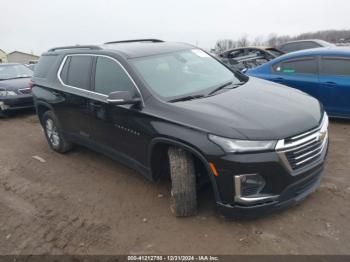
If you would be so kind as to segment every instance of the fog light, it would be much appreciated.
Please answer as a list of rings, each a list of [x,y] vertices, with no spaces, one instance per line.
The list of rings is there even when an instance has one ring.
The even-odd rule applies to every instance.
[[[261,202],[267,202],[275,199],[279,196],[277,195],[261,194],[262,189],[265,187],[266,183],[264,179],[261,175],[257,174],[246,174],[242,175],[237,175],[234,177],[235,195],[235,201],[242,204],[253,204]]]
[[[247,196],[259,194],[260,192],[264,187],[266,183],[262,176],[261,176],[257,174],[251,174],[247,175],[242,175],[241,178],[241,196]]]

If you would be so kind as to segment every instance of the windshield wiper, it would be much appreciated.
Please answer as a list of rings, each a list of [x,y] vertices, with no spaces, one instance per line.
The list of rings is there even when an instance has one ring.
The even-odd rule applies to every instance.
[[[189,95],[191,96],[186,96],[170,100],[167,102],[173,103],[171,102],[175,102],[186,101],[196,99],[206,97],[203,95]]]
[[[230,89],[235,88],[241,85],[245,84],[245,82],[240,82],[233,84],[232,82],[228,82],[216,88],[207,94],[207,96],[209,96],[219,91],[219,90],[226,89],[224,88]],[[232,85],[232,87],[228,88],[226,87],[230,86]]]

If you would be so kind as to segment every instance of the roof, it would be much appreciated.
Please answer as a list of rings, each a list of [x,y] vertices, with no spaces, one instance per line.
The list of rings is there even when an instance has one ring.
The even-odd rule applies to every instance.
[[[286,54],[280,57],[282,58],[298,56],[309,55],[350,55],[350,47],[344,46],[340,47],[329,47],[319,48],[307,49],[293,52]]]
[[[78,46],[68,47],[66,48],[62,47],[62,49],[56,48],[49,50],[49,52],[68,53],[90,49],[96,51],[102,50],[114,52],[118,53],[128,58],[132,58],[149,56],[162,54],[189,49],[196,48],[196,47],[189,44],[182,43],[166,42],[123,42],[119,43],[115,43],[107,44],[96,46],[81,46],[80,50]]]
[[[191,45],[183,43],[163,42],[156,43],[140,42],[134,42],[132,43],[123,43],[103,45],[102,47],[106,49],[114,50],[124,54],[128,58],[133,58],[140,57],[149,56],[167,53],[189,49],[195,47]]]
[[[4,50],[0,49],[0,52],[7,54],[6,53]]]
[[[19,51],[14,51],[12,52],[7,54],[8,56],[14,53],[19,53],[31,56],[39,58],[39,56],[32,54],[27,53]]]
[[[305,42],[315,42],[321,44],[323,46],[331,46],[335,44],[333,44],[321,39],[300,39],[302,40],[287,41],[289,42],[282,43],[277,46],[281,46],[292,43]]]

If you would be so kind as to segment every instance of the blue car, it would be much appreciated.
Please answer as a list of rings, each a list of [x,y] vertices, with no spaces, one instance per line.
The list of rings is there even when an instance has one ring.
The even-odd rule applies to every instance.
[[[286,85],[300,90],[311,95],[321,101],[329,115],[333,117],[339,117],[350,118],[350,48],[342,47],[333,47],[329,48],[321,48],[305,50],[291,53],[281,56],[253,69],[247,70],[246,74]]]

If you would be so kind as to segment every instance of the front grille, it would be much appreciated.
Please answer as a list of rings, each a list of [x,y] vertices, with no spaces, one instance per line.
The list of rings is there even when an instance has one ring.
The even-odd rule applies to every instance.
[[[318,138],[318,136],[315,137],[307,141],[294,149],[285,152],[286,157],[292,169],[295,170],[303,167],[318,159],[322,153],[323,149],[323,141]]]
[[[299,135],[289,138],[278,141],[276,148],[278,155],[279,153],[280,158],[286,167],[290,172],[297,171],[314,163],[320,160],[326,147],[328,139],[328,134],[327,130],[328,124],[328,118],[326,114],[321,125],[317,128]]]
[[[18,92],[22,94],[31,94],[31,89],[29,88],[22,88],[24,89],[19,89]]]

